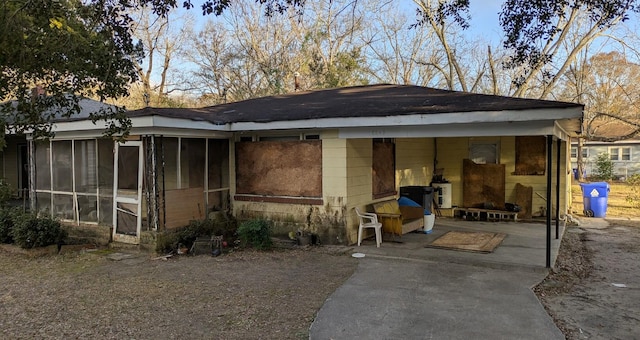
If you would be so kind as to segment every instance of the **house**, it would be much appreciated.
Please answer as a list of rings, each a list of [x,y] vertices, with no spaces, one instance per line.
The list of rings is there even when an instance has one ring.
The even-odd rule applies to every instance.
[[[598,119],[590,124],[587,128],[589,138],[582,143],[581,150],[584,167],[583,169],[585,177],[589,177],[596,173],[596,159],[599,154],[608,154],[609,158],[613,164],[613,174],[616,179],[625,179],[634,174],[640,174],[640,137],[636,135],[637,128],[629,125],[622,122],[609,119]],[[578,141],[572,141],[571,146],[571,165],[575,175],[577,176]]]
[[[0,150],[0,176],[14,191],[17,197],[25,201],[25,206],[30,193],[29,180],[30,157],[29,146],[27,138],[24,134],[17,133],[11,126],[14,117],[5,117],[6,122],[9,126],[5,134],[5,147]],[[102,110],[110,110],[115,107],[87,98],[80,98],[78,105],[80,108],[80,114],[74,115],[74,119],[89,119],[90,113]],[[64,115],[62,111],[58,110],[53,113],[46,112],[56,117],[54,119],[60,121]],[[15,102],[10,103],[15,106]],[[37,88],[41,91],[43,89]]]
[[[25,136],[10,135],[5,135],[6,146],[0,152],[0,178],[4,179],[5,183],[9,185],[14,192],[17,198],[25,200],[28,198],[29,179],[28,170],[29,166],[28,145]]]
[[[275,221],[276,233],[303,229],[318,235],[323,243],[354,244],[357,238],[357,225],[354,206],[366,210],[373,203],[396,198],[402,186],[429,186],[434,178],[446,179],[451,188],[451,207],[443,210],[452,217],[456,208],[487,204],[500,207],[506,202],[519,202],[532,214],[549,212],[552,200],[558,214],[566,214],[570,205],[569,139],[580,134],[583,105],[578,104],[474,94],[405,85],[373,85],[302,92],[261,98],[197,109],[171,108],[147,108],[129,112],[132,123],[130,137],[123,143],[101,137],[103,127],[86,119],[62,120],[54,123],[55,138],[45,143],[30,141],[35,161],[31,174],[31,196],[34,207],[88,230],[110,233],[114,241],[141,243],[153,242],[154,235],[184,226],[192,219],[201,219],[227,211],[240,220],[262,217]]]

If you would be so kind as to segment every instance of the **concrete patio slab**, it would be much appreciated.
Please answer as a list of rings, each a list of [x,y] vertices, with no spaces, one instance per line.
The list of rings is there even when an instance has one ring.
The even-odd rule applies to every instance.
[[[406,234],[394,241],[387,237],[378,249],[374,241],[369,239],[353,250],[364,254],[354,275],[328,298],[310,328],[310,339],[565,339],[546,312],[531,289],[547,275],[546,260],[546,225],[542,223],[488,222],[474,222],[443,218],[438,218],[431,234],[417,233]],[[494,252],[486,254],[424,247],[449,230],[467,231],[506,232],[507,236]],[[560,226],[557,240],[554,223],[551,232],[551,264],[555,263],[564,227]]]
[[[416,233],[409,233],[394,239],[386,234],[380,248],[375,248],[375,242],[370,239],[363,241],[363,245],[354,249],[369,256],[429,260],[498,268],[525,268],[546,273],[546,225],[542,223],[466,221],[448,218],[437,218],[432,234]],[[461,251],[424,248],[430,243],[449,231],[481,231],[507,234],[507,236],[499,246],[491,253],[485,254]],[[551,261],[552,267],[555,262],[564,230],[564,225],[560,224],[558,238],[556,240],[555,221],[551,229]]]

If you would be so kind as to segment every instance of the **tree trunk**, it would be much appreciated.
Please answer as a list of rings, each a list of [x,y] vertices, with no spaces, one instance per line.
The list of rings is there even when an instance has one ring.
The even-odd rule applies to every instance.
[[[580,182],[584,181],[584,161],[582,155],[582,150],[584,143],[584,139],[582,138],[578,138],[577,155],[576,153],[577,163],[577,177]]]

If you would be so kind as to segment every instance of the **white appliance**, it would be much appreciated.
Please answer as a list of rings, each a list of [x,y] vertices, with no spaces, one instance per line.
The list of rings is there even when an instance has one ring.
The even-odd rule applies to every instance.
[[[439,208],[452,208],[452,183],[432,183],[432,187],[434,188],[434,192],[436,199],[437,205],[438,203]]]

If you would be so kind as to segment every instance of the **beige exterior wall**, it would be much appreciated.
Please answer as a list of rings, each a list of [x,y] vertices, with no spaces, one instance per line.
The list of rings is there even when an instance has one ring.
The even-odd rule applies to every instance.
[[[452,206],[462,206],[462,160],[468,157],[468,148],[469,138],[437,138],[435,142],[437,147],[437,163],[436,168],[440,168],[444,169],[443,173],[443,177],[447,180],[452,183],[451,189],[452,193]]]
[[[357,243],[358,220],[352,208],[357,207],[363,211],[367,211],[367,206],[372,203],[391,199],[387,197],[373,200],[372,189],[372,139],[353,139],[347,141],[348,152],[347,156],[348,168],[348,212],[352,212],[347,217],[347,235],[350,244]],[[396,191],[402,186],[417,185],[429,185],[433,176],[434,138],[406,138],[404,139],[396,139]]]
[[[357,242],[358,221],[353,207],[357,207],[364,211],[372,203],[389,199],[389,197],[374,200],[372,194],[372,139],[340,139],[335,131],[321,133],[322,142],[323,184],[323,205],[295,204],[260,202],[232,201],[234,214],[240,221],[253,218],[262,217],[270,219],[275,225],[274,233],[280,235],[300,229],[319,234],[323,243],[353,244]],[[396,189],[409,185],[429,185],[433,174],[434,157],[438,158],[437,168],[444,168],[444,177],[452,183],[452,205],[459,207],[462,203],[462,159],[468,158],[470,138],[415,138],[411,139],[396,139]],[[511,174],[515,171],[515,137],[473,138],[477,141],[498,141],[500,146],[500,162],[506,166],[505,190],[505,198],[508,203],[515,200],[515,183],[532,186],[534,190],[533,205],[534,213],[541,206],[545,206],[545,200],[535,193],[546,196],[546,176],[515,176]],[[565,185],[570,175],[561,176],[561,215],[566,211],[567,203],[566,198],[571,189]],[[232,142],[230,149],[231,196],[235,195],[235,167],[234,148]],[[566,159],[568,148],[563,142],[562,159]],[[566,174],[566,164],[561,167],[561,174]]]
[[[352,139],[345,140],[347,148],[347,175],[348,179],[347,214],[345,219],[347,244],[352,244],[357,243],[357,233],[359,223],[354,208],[357,207],[362,211],[366,211],[366,205],[373,201],[372,180],[372,164],[373,144],[371,139]]]
[[[515,137],[486,137],[484,138],[437,138],[438,168],[444,168],[444,176],[452,185],[452,206],[461,206],[463,197],[462,178],[462,167],[463,159],[469,157],[469,144],[473,141],[494,141],[499,142],[500,158],[500,163],[505,165],[505,202],[515,202],[515,188],[517,183],[533,187],[532,208],[534,216],[541,214],[540,207],[546,207],[546,184],[547,176],[514,176],[515,166]],[[570,195],[570,188],[567,184],[571,174],[567,174],[567,162],[568,148],[566,142],[562,142],[561,151],[560,215],[565,214],[569,203],[567,199]],[[556,145],[554,141],[552,157],[553,161],[553,177],[552,192],[553,202],[555,199],[556,163]]]
[[[414,138],[410,139],[396,139],[396,187],[399,191],[399,187],[414,185],[428,186],[431,182],[433,175],[433,163],[435,150],[433,138]]]
[[[318,234],[323,243],[348,243],[348,233],[345,229],[345,213],[348,217],[347,200],[348,192],[361,190],[366,186],[369,192],[369,198],[371,193],[370,164],[371,144],[369,139],[368,186],[362,184],[362,178],[352,178],[347,173],[353,173],[352,165],[347,163],[348,155],[354,152],[354,147],[348,144],[348,140],[338,138],[337,131],[328,131],[321,134],[322,141],[323,189],[323,205],[297,204],[262,202],[232,201],[234,214],[240,221],[260,217],[266,218],[274,222],[274,234],[283,235],[299,229]],[[231,182],[230,180],[232,199],[235,192],[235,156],[230,161]],[[235,154],[232,146],[231,155]],[[355,171],[359,171],[357,165]]]
[[[357,242],[358,221],[353,207],[358,207],[364,211],[373,202],[389,199],[389,197],[374,200],[372,193],[372,139],[340,139],[335,131],[322,132],[323,194],[323,206],[297,204],[233,201],[234,212],[240,220],[258,217],[264,217],[273,221],[275,225],[274,233],[283,234],[300,229],[320,234],[323,242],[352,244]],[[396,187],[408,185],[428,185],[432,177],[434,146],[432,138],[421,138],[417,139],[396,139]],[[235,173],[235,161],[232,161],[231,174]],[[234,177],[231,182],[232,191],[236,190]]]

